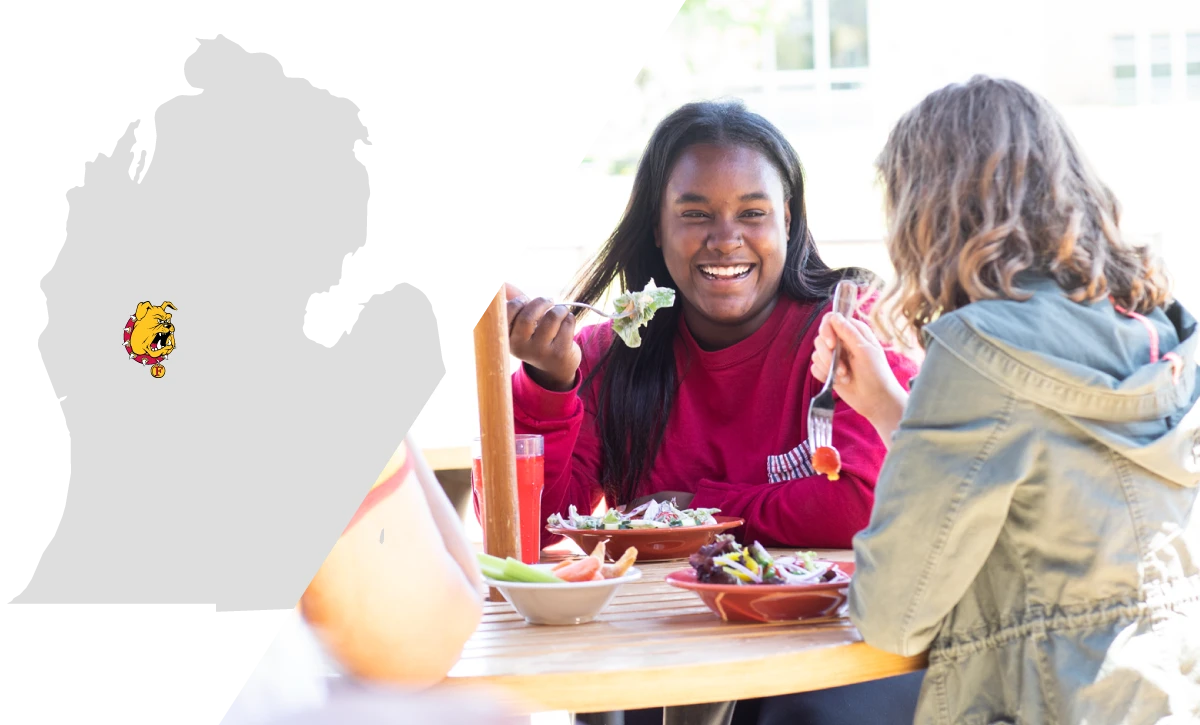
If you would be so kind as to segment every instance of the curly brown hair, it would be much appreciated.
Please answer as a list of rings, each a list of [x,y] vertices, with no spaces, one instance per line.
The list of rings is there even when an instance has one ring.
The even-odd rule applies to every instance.
[[[1125,308],[1145,313],[1170,301],[1166,276],[1147,248],[1125,243],[1119,231],[1119,203],[1086,161],[1060,115],[1044,99],[1015,82],[978,76],[963,84],[953,84],[931,94],[898,121],[876,163],[885,191],[888,231],[887,246],[896,274],[875,310],[877,327],[899,339],[946,313],[978,300],[1029,298],[1014,283],[1015,275],[1028,270],[1051,276],[1072,299],[1085,304],[1109,297]]]

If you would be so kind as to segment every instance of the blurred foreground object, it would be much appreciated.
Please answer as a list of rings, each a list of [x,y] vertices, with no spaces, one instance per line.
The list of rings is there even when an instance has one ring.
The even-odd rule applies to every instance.
[[[485,713],[496,710],[491,704],[459,698],[453,705],[413,693],[441,681],[459,657],[464,643],[480,622],[484,590],[473,551],[461,527],[462,522],[415,445],[405,439],[375,482],[269,649],[223,719],[221,725],[264,725],[268,723],[423,722],[488,724],[510,722]],[[347,676],[330,678],[335,670]]]
[[[434,722],[444,725],[463,723],[529,725],[528,718],[515,720],[498,714],[499,709],[486,692],[456,691],[452,700],[411,690],[362,683],[350,677],[330,677],[337,664],[330,661],[297,609],[290,613],[280,631],[219,725],[285,725],[313,723],[419,723]]]
[[[338,665],[355,678],[418,689],[440,682],[458,659],[463,646],[482,618],[483,583],[459,518],[415,446],[405,440],[373,486],[301,598],[300,612]]]

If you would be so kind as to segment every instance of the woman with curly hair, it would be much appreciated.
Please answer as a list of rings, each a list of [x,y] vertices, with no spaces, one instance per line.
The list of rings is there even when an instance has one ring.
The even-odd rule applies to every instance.
[[[935,92],[900,120],[879,159],[889,218],[888,248],[897,274],[877,309],[875,329],[917,333],[927,355],[909,393],[897,385],[871,327],[830,314],[823,319],[811,370],[824,378],[836,339],[845,346],[834,381],[840,398],[869,417],[889,449],[878,480],[870,525],[855,537],[856,573],[850,589],[851,616],[869,645],[900,654],[930,653],[916,716],[919,723],[1139,723],[1189,721],[1200,713],[1200,521],[1196,513],[1200,467],[1200,422],[1196,322],[1169,294],[1166,279],[1148,252],[1121,238],[1117,201],[1089,166],[1060,117],[1045,101],[1016,83],[979,77]]]

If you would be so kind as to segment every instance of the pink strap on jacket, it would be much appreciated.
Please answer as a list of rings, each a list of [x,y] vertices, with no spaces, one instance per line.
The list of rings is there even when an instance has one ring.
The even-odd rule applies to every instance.
[[[1128,317],[1139,321],[1146,329],[1150,337],[1150,348],[1151,364],[1157,363],[1160,359],[1159,338],[1158,333],[1152,322],[1139,313],[1127,310],[1116,303],[1115,299],[1110,296],[1110,301],[1117,312]],[[1172,371],[1173,381],[1178,384],[1183,368],[1183,361],[1175,352],[1168,352],[1160,357],[1170,362]]]

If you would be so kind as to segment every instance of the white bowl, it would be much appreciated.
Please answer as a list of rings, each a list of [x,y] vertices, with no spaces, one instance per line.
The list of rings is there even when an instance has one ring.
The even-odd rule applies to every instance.
[[[591,622],[610,602],[622,585],[641,579],[642,574],[638,568],[632,567],[620,578],[573,583],[521,583],[497,581],[484,577],[486,583],[500,591],[505,598],[530,624],[545,625],[570,625]],[[550,570],[552,565],[535,565],[535,567]]]

